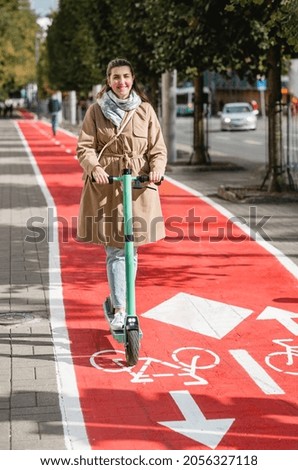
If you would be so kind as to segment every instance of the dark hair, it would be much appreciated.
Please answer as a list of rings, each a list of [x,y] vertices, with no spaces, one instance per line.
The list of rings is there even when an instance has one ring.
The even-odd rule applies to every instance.
[[[141,90],[135,78],[135,74],[132,66],[130,62],[127,60],[123,58],[116,58],[112,60],[108,63],[108,64],[106,72],[106,83],[97,95],[97,98],[101,98],[103,94],[111,89],[108,83],[109,78],[111,74],[113,68],[118,67],[124,66],[128,66],[130,69],[131,73],[134,78],[132,88],[140,97],[142,101],[149,102],[149,100],[145,93]]]

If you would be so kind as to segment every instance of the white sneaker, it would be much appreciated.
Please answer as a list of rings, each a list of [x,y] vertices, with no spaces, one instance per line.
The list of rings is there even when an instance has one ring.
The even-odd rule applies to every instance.
[[[110,324],[112,329],[115,330],[123,329],[125,324],[126,314],[125,312],[119,312],[115,313],[114,317]]]

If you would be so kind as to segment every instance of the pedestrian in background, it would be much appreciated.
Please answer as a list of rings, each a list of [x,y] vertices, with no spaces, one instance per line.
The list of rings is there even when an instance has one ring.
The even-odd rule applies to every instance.
[[[3,115],[4,118],[4,111],[5,107],[4,100],[3,102],[0,98],[0,117]]]
[[[251,103],[251,105],[254,111],[258,111],[259,107],[257,102],[256,100],[252,100]]]
[[[53,135],[56,135],[57,130],[58,126],[58,114],[61,109],[61,103],[58,97],[57,93],[54,93],[49,100],[48,105],[48,110],[51,115],[51,122]]]
[[[112,329],[120,329],[124,327],[126,312],[126,291],[122,191],[121,183],[109,184],[108,176],[120,176],[124,169],[131,169],[133,176],[142,175],[149,175],[150,183],[158,183],[164,174],[166,165],[166,148],[157,116],[147,97],[139,89],[132,66],[126,59],[114,59],[108,65],[106,75],[106,84],[98,95],[97,101],[87,109],[78,141],[77,152],[78,159],[84,170],[84,186],[81,197],[78,226],[78,240],[105,245],[107,274],[114,314],[111,324]],[[146,187],[133,191],[134,243],[134,252],[135,272],[137,267],[137,247],[164,238],[165,232],[157,186],[149,184],[151,190]]]
[[[7,98],[4,103],[4,116],[9,116],[11,119],[13,112],[13,100],[11,98]]]

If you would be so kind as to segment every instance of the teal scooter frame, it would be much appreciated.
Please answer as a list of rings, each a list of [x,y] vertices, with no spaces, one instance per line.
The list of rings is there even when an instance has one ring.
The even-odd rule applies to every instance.
[[[120,330],[113,330],[110,326],[111,335],[120,343],[124,343],[127,365],[132,366],[138,362],[140,345],[140,341],[143,335],[139,324],[139,320],[136,311],[135,286],[134,248],[133,222],[132,203],[132,189],[143,189],[142,183],[150,180],[148,175],[132,176],[130,169],[124,169],[122,176],[117,177],[109,176],[109,183],[116,181],[122,182],[123,186],[123,201],[124,223],[125,255],[126,289],[126,318],[124,328]],[[110,297],[105,300],[103,307],[106,320],[110,324],[114,317],[113,308]]]

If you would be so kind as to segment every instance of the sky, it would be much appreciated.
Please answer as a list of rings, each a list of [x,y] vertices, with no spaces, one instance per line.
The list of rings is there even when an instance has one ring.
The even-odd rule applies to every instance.
[[[31,2],[31,7],[37,14],[38,15],[42,17],[47,15],[48,14],[53,10],[55,10],[58,6],[58,1],[60,0],[30,0]]]

